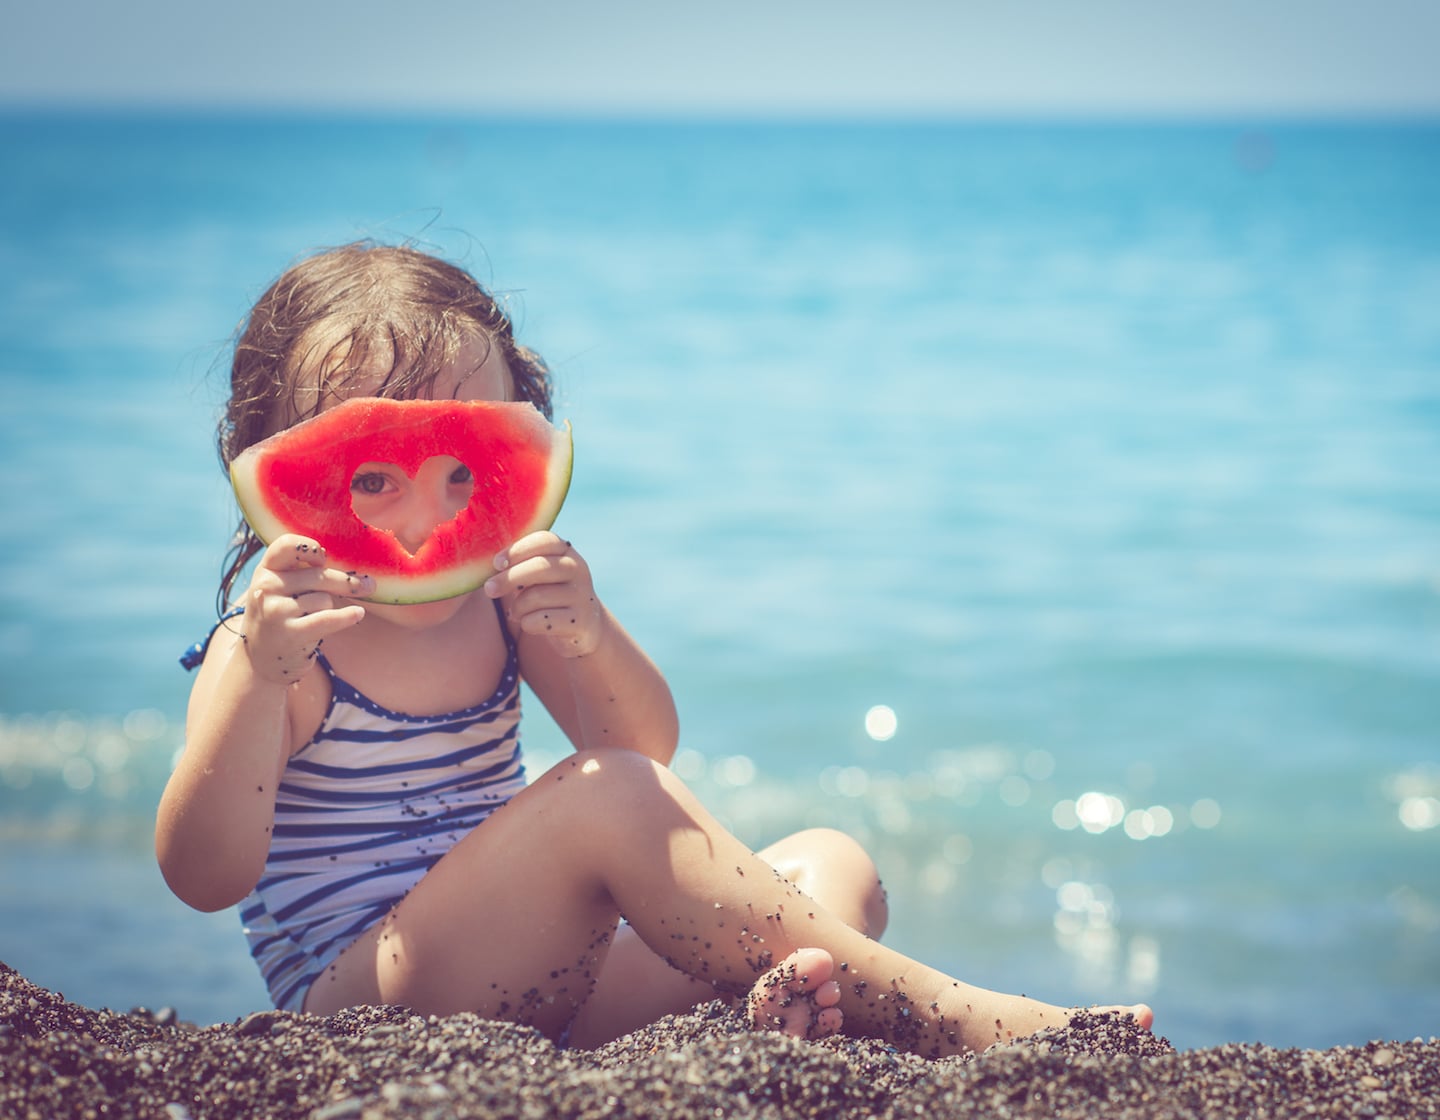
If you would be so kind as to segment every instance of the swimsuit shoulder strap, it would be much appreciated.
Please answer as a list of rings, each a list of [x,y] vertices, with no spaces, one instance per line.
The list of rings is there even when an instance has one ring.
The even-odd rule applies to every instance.
[[[211,628],[204,639],[193,644],[185,650],[178,660],[180,665],[187,671],[194,671],[203,661],[210,643],[218,629],[226,622],[244,613],[244,606],[232,608],[224,613]]]

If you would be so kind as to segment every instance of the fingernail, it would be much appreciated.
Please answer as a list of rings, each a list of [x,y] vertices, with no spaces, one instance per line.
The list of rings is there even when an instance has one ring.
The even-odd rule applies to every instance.
[[[508,554],[503,552],[495,556],[493,562],[493,566],[499,571],[505,570],[508,566]]]
[[[483,589],[487,596],[494,598],[498,596],[498,584],[493,578],[484,582]]]

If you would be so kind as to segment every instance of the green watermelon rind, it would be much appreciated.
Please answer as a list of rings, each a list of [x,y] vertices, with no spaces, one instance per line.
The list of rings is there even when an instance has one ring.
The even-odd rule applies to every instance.
[[[412,574],[400,575],[370,573],[375,580],[375,591],[361,601],[384,604],[409,605],[452,598],[479,589],[495,572],[492,553],[429,575]],[[562,427],[553,429],[546,486],[529,521],[514,532],[515,541],[533,532],[551,529],[567,497],[573,473],[573,434],[568,420]],[[273,514],[258,482],[258,460],[247,451],[231,462],[230,478],[242,515],[261,542],[267,545],[285,533],[309,534]],[[330,556],[332,563],[345,566],[345,557]]]

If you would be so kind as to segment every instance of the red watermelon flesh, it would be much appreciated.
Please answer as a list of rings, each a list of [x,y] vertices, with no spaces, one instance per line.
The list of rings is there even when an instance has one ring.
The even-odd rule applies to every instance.
[[[453,597],[479,587],[493,572],[493,556],[526,533],[551,527],[564,501],[571,477],[573,447],[568,425],[557,430],[528,402],[397,400],[368,397],[351,399],[248,448],[231,462],[231,480],[242,511],[254,532],[267,544],[287,531],[313,538],[326,549],[328,566],[373,576],[377,584],[371,602],[416,603]],[[412,555],[392,533],[367,525],[352,509],[351,480],[362,463],[393,463],[413,478],[426,459],[451,455],[471,470],[474,481],[468,504],[453,520],[440,524]]]

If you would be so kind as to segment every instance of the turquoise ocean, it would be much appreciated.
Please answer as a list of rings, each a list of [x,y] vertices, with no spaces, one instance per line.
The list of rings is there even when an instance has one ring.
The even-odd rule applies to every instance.
[[[894,913],[887,941],[974,982],[1063,1002],[1147,1000],[1178,1047],[1256,1040],[1276,1046],[1325,1046],[1440,1033],[1440,126],[1421,123],[954,124],[527,121],[10,114],[0,126],[0,930],[0,959],[85,1005],[173,1007],[199,1023],[229,1020],[266,1004],[233,913],[194,914],[167,893],[149,850],[153,808],[181,739],[187,679],[175,658],[207,629],[234,510],[211,444],[230,336],[252,300],[297,255],[358,237],[412,241],[461,262],[509,300],[521,336],[549,359],[577,445],[576,479],[560,525],[590,559],[601,593],[667,672],[682,711],[681,774],[752,845],[814,823],[856,832],[881,862]],[[537,704],[526,725],[533,770],[564,750]]]

